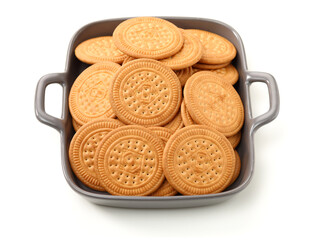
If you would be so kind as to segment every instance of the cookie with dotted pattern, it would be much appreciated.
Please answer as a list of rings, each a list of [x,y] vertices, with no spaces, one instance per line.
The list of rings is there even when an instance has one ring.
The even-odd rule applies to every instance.
[[[82,125],[92,120],[106,118],[114,118],[115,114],[111,107],[109,100],[109,88],[111,84],[113,76],[120,67],[120,65],[116,63],[112,62],[101,62],[93,65],[84,70],[77,78],[73,84],[69,96],[69,109],[72,116],[78,124]]]
[[[173,24],[163,19],[152,17],[138,17],[136,18],[132,18],[124,21],[117,26],[113,33],[114,44],[123,52],[132,57],[136,58],[140,58],[163,59],[171,56],[177,53],[182,48],[184,41],[183,33]]]
[[[107,192],[114,195],[141,196],[150,194],[160,187],[164,179],[163,169],[162,167],[164,144],[160,138],[149,130],[141,126],[133,125],[129,126],[124,126],[114,130],[104,137],[96,152],[95,160],[95,164],[100,182]]]
[[[201,63],[210,64],[219,64],[226,63],[231,61],[235,58],[237,51],[236,53],[236,48],[234,46],[230,41],[223,37],[217,34],[203,30],[195,29],[188,29],[184,31],[186,31],[195,35],[202,43],[204,48],[204,52],[199,62]]]
[[[184,43],[183,46],[179,52],[174,55],[169,57],[169,58],[158,60],[162,63],[174,70],[178,70],[186,68],[191,66],[196,63],[201,59],[203,52],[203,48],[202,44],[199,39],[195,36],[182,30],[181,30],[183,34],[184,39]]]
[[[184,100],[189,113],[194,121],[199,124],[211,126],[216,129],[227,137],[232,136],[238,132],[242,127],[244,120],[244,110],[242,102],[239,95],[231,84],[227,83],[215,74],[209,71],[201,71],[192,75],[187,82],[184,89]]]
[[[180,193],[186,195],[196,195],[216,193],[223,191],[227,187],[231,180],[235,169],[235,155],[234,150],[224,135],[220,133],[216,130],[207,126],[201,125],[193,125],[181,129],[175,132],[166,144],[164,152],[164,164],[163,162],[164,173],[169,183]]]
[[[208,70],[216,74],[227,82],[233,85],[238,81],[239,75],[237,69],[231,64],[226,65],[228,66],[223,67],[213,70]],[[200,69],[195,69],[194,67],[194,73],[199,71],[203,71]]]
[[[103,37],[98,37],[89,39],[81,43],[76,47],[75,52],[76,57],[81,61],[90,64],[99,63],[97,62],[111,61],[117,63],[122,63],[125,58],[126,58],[126,54],[125,54],[118,49],[114,44],[112,36],[101,36]]]
[[[180,81],[174,72],[169,68],[156,60],[148,59],[138,59],[129,62],[122,66],[115,75],[110,90],[110,101],[113,110],[121,121],[127,124],[134,124],[148,126],[161,126],[166,124],[174,118],[179,110],[182,92]]]
[[[104,119],[102,120],[95,120],[88,123],[81,127],[76,133],[73,137],[69,149],[69,161],[74,172],[78,179],[87,186],[93,189],[101,191],[105,191],[97,178],[96,172],[94,166],[94,158],[96,150],[100,142],[106,134],[119,127],[124,125],[117,120],[113,119]]]

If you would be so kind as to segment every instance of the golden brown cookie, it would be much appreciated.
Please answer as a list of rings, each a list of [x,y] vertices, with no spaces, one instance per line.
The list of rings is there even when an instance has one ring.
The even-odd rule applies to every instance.
[[[188,111],[186,107],[186,105],[184,99],[182,100],[181,109],[181,115],[184,126],[187,126],[191,125],[196,124],[193,120]]]
[[[184,99],[188,111],[196,123],[211,126],[228,137],[237,133],[242,127],[244,119],[244,109],[239,95],[231,84],[227,83],[215,74],[209,71],[201,71],[192,75],[187,82],[184,89]]]
[[[74,172],[78,179],[87,186],[93,189],[101,191],[105,190],[100,184],[95,171],[94,164],[94,157],[97,147],[102,139],[106,134],[119,127],[123,125],[122,123],[114,119],[104,119],[102,120],[95,120],[90,122],[86,124],[76,132],[71,141],[69,149],[69,161]]]
[[[114,44],[112,36],[101,36],[103,37],[98,37],[86,40],[78,45],[75,50],[75,54],[78,59],[83,62],[90,64],[99,63],[97,62],[111,61],[117,63],[122,63],[126,56],[126,55],[117,48]]]
[[[69,106],[70,112],[72,116],[78,124],[83,125],[87,122],[95,119],[110,118],[114,118],[115,114],[112,109],[110,105],[109,98],[109,94],[108,94],[112,79],[115,73],[121,66],[117,64],[112,62],[101,62],[93,65],[84,70],[77,78],[73,84],[69,96]]]
[[[214,33],[209,32],[207,31],[195,29],[187,29],[189,30],[184,30],[195,35],[202,43],[204,48],[204,52],[199,62],[201,63],[210,64],[220,64],[229,62],[233,60],[236,55],[236,50],[234,46],[230,41],[223,37]]]
[[[81,125],[78,123],[73,119],[72,120],[72,124],[75,131],[75,132],[79,130],[78,129],[83,125]]]
[[[174,196],[178,193],[169,183],[166,179],[165,179],[163,183],[155,192],[150,195],[152,196]]]
[[[194,72],[196,72],[200,70],[214,70],[222,68],[227,66],[231,63],[229,62],[225,63],[219,64],[211,64],[197,63],[193,65],[193,68],[195,68]]]
[[[218,76],[222,78],[227,82],[233,85],[238,81],[239,75],[237,69],[231,64],[230,64],[227,66],[216,70],[212,70],[212,72],[213,72],[218,75]]]
[[[183,128],[184,124],[182,120],[182,115],[181,117],[180,111],[179,111],[173,120],[164,126],[166,128],[170,129],[175,132],[176,131],[181,128]]]
[[[155,60],[149,59],[138,59],[129,62],[121,67],[115,75],[111,88],[110,100],[112,108],[120,120],[127,124],[135,124],[147,126],[160,126],[165,124],[172,120],[177,113],[181,103],[181,97],[182,93],[180,81],[174,72],[166,66]]]
[[[183,35],[184,39],[184,43],[183,46],[179,52],[174,55],[169,57],[169,58],[158,60],[162,63],[174,70],[178,70],[186,68],[191,66],[196,63],[201,59],[203,52],[203,48],[202,44],[199,39],[195,36],[182,30]]]
[[[140,196],[144,195],[148,195],[155,191],[164,182],[164,176],[162,166],[164,145],[161,139],[155,134],[146,128],[135,125],[123,126],[111,132],[101,141],[95,157],[97,160],[95,165],[98,172],[98,177],[102,186],[106,189],[106,191],[114,195]]]
[[[122,65],[123,65],[133,60],[135,60],[135,58],[128,56],[126,56],[126,57],[122,63]]]
[[[234,135],[227,138],[230,142],[234,149],[235,148],[236,148],[240,142],[241,138],[241,131],[238,132]]]
[[[164,152],[164,160],[163,167],[166,178],[170,184],[179,192],[186,195],[195,195],[217,193],[222,191],[227,187],[231,180],[235,169],[235,157],[234,150],[224,135],[213,129],[207,126],[201,125],[192,125],[179,130],[174,133],[166,144]]]
[[[163,59],[171,56],[177,53],[182,48],[184,40],[183,35],[180,30],[173,24],[163,19],[152,17],[138,17],[129,19],[119,24],[113,32],[113,37],[115,45],[124,53],[135,58],[140,58]]]
[[[240,157],[237,151],[233,151],[235,152],[235,169],[231,180],[228,186],[232,185],[231,184],[235,182],[235,181],[238,177],[240,172],[241,166],[241,162]]]
[[[178,77],[181,83],[181,86],[184,86],[189,77],[193,74],[193,71],[192,67],[189,67],[179,70],[174,71]]]
[[[154,133],[159,137],[161,138],[164,143],[165,144],[166,144],[170,137],[174,132],[174,131],[169,128],[161,127],[149,127],[148,129]]]

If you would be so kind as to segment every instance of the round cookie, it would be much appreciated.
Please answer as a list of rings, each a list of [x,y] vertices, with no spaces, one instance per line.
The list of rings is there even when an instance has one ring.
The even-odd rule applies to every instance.
[[[236,148],[240,142],[241,138],[241,131],[238,132],[234,135],[226,138],[230,141],[230,142],[234,149],[235,148]]]
[[[163,167],[166,178],[170,184],[179,192],[186,195],[196,195],[216,193],[223,191],[227,187],[231,180],[235,169],[235,157],[234,150],[224,135],[213,129],[207,126],[201,125],[192,125],[176,131],[171,137],[165,146]]]
[[[235,151],[235,169],[231,180],[228,186],[229,186],[233,183],[234,183],[237,178],[239,175],[241,167],[241,162],[240,157],[237,151],[235,149],[234,153]]]
[[[164,176],[162,166],[164,145],[161,139],[156,135],[146,128],[135,125],[123,126],[111,132],[105,136],[98,148],[95,157],[96,161],[95,164],[100,182],[108,192],[114,195],[141,196],[150,194],[156,190],[161,185],[164,180]]]
[[[128,56],[127,56],[122,63],[122,65],[123,65],[133,60],[135,60],[135,58]]]
[[[195,68],[195,72],[199,70],[214,70],[222,68],[227,66],[231,63],[229,62],[225,63],[219,64],[211,64],[197,63],[193,65],[193,68]]]
[[[194,29],[187,29],[189,30],[184,30],[195,35],[202,43],[204,48],[204,52],[199,62],[201,63],[210,64],[220,64],[229,62],[233,60],[236,55],[236,50],[233,44],[225,38],[217,34],[202,30]]]
[[[124,53],[135,58],[140,58],[163,59],[171,56],[177,53],[182,48],[184,41],[183,35],[180,30],[173,24],[163,19],[152,17],[138,17],[129,19],[119,24],[113,32],[113,37],[115,45]]]
[[[203,48],[202,44],[198,38],[193,35],[182,30],[183,35],[184,39],[184,43],[183,46],[179,52],[172,56],[168,58],[160,60],[160,62],[164,64],[174,70],[178,70],[186,68],[191,66],[196,63],[201,59],[203,52]]]
[[[72,120],[72,124],[75,131],[75,132],[79,130],[78,129],[83,125],[81,125],[78,123],[73,119]]]
[[[76,47],[75,52],[76,57],[81,61],[90,64],[99,63],[97,62],[111,61],[117,63],[122,63],[123,61],[126,57],[126,55],[117,48],[114,44],[112,36],[101,36],[103,37],[98,37],[89,39],[81,43]]]
[[[227,82],[233,85],[238,81],[239,75],[237,69],[231,64],[230,64],[227,66],[216,70],[212,70],[212,72],[216,74],[220,77],[222,78]]]
[[[187,126],[195,124],[195,123],[189,113],[186,107],[186,105],[184,99],[182,100],[181,109],[181,115],[184,126]]]
[[[98,179],[96,173],[94,166],[94,158],[97,147],[102,139],[106,134],[119,127],[124,125],[122,123],[114,119],[105,119],[101,120],[95,120],[88,123],[81,127],[76,133],[73,137],[69,149],[69,161],[74,172],[78,179],[87,186],[93,189],[101,191],[105,190],[100,184]]]
[[[166,128],[170,129],[175,132],[176,131],[181,128],[183,128],[184,125],[181,114],[180,115],[180,111],[179,111],[173,120],[164,126]]]
[[[181,83],[182,88],[183,87],[190,76],[192,76],[193,72],[193,68],[192,67],[189,67],[179,70],[174,71],[175,73],[178,77]]]
[[[181,103],[181,97],[182,93],[180,81],[174,72],[166,66],[155,60],[149,59],[138,59],[129,62],[121,67],[117,72],[111,85],[110,101],[112,108],[120,120],[127,124],[135,124],[147,126],[160,126],[165,124],[172,120],[178,111]]]
[[[155,192],[150,195],[153,196],[175,196],[178,192],[175,190],[176,189],[172,187],[166,179],[165,179],[163,183]]]
[[[192,75],[187,82],[184,89],[184,100],[189,113],[194,121],[199,124],[211,126],[216,129],[227,137],[234,135],[241,129],[244,119],[244,109],[240,97],[231,84],[227,83],[215,74],[209,71],[201,71]]]
[[[165,146],[170,137],[174,132],[174,131],[169,128],[161,127],[149,127],[148,129],[154,133],[159,137],[161,138],[164,143]]]
[[[111,81],[115,73],[120,67],[120,65],[112,62],[101,62],[93,65],[84,70],[77,78],[73,84],[69,96],[69,106],[70,112],[72,116],[78,124],[83,125],[87,122],[95,119],[110,118],[114,118],[115,114],[111,107],[109,100],[109,96],[108,92],[111,84]]]

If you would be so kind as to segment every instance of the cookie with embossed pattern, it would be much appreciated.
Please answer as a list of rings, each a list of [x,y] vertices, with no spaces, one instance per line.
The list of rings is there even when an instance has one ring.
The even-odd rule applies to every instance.
[[[236,49],[232,43],[230,41],[223,37],[214,33],[203,30],[193,29],[188,29],[184,31],[186,31],[195,35],[202,43],[204,48],[204,52],[199,62],[201,63],[210,64],[220,64],[229,62],[233,60],[236,55]]]
[[[184,127],[184,125],[181,114],[180,115],[180,111],[179,111],[172,121],[171,121],[163,127],[170,129],[175,132],[176,131],[179,129]]]
[[[239,95],[231,84],[227,83],[215,74],[209,71],[201,71],[192,75],[187,82],[184,89],[184,99],[187,108],[192,118],[196,123],[211,126],[228,137],[237,133],[242,127],[244,120],[244,110],[242,102]]]
[[[211,64],[197,63],[193,65],[194,71],[195,72],[199,71],[200,70],[214,70],[219,69],[225,67],[231,63],[229,62],[225,63],[219,64]]]
[[[147,126],[161,126],[166,124],[174,118],[179,110],[182,92],[180,81],[174,72],[169,68],[156,60],[148,59],[138,59],[129,62],[122,66],[115,75],[111,87],[110,100],[112,108],[120,120],[127,124],[135,124]]]
[[[96,150],[100,142],[106,134],[119,127],[124,125],[117,120],[113,119],[104,119],[102,120],[95,120],[88,123],[81,127],[76,133],[73,137],[69,149],[69,161],[74,172],[78,179],[87,186],[93,189],[101,191],[105,190],[100,183],[97,177],[96,172],[94,166],[94,158]]]
[[[236,148],[240,142],[241,138],[241,131],[238,132],[234,135],[227,138],[230,142],[234,149],[235,148]]]
[[[117,63],[122,63],[125,58],[126,58],[126,54],[125,54],[118,49],[114,44],[112,36],[101,36],[103,37],[98,37],[89,39],[81,43],[76,47],[75,52],[76,57],[81,61],[89,64],[93,64],[98,62],[111,61]]]
[[[103,138],[96,152],[95,159],[95,164],[101,185],[111,194],[116,195],[139,196],[148,195],[155,191],[161,185],[164,180],[163,168],[162,167],[164,145],[161,139],[155,134],[146,128],[135,125],[123,126],[111,132]]]
[[[117,26],[113,33],[114,44],[124,53],[135,58],[140,58],[163,59],[171,56],[177,53],[182,48],[184,41],[183,35],[180,30],[173,24],[163,19],[152,17],[139,17],[126,20]]]
[[[224,79],[227,82],[233,85],[238,81],[239,75],[237,70],[232,64],[228,64],[227,66],[216,69],[208,70],[216,74],[220,77]],[[199,69],[193,68],[194,73],[201,71],[203,70]]]
[[[111,84],[113,76],[120,67],[120,65],[113,62],[101,62],[93,65],[84,70],[77,78],[73,84],[69,96],[69,106],[70,112],[72,116],[78,124],[82,125],[92,120],[106,118],[114,118],[115,114],[111,107],[109,100],[109,88]]]
[[[187,108],[186,109],[186,105],[184,99],[182,100],[181,109],[181,115],[184,126],[187,126],[191,125],[196,124],[190,115]]]
[[[240,157],[237,151],[235,149],[234,153],[235,151],[235,170],[234,170],[232,178],[228,186],[229,186],[233,183],[234,183],[237,178],[238,178],[241,168],[241,162]]]
[[[231,180],[235,169],[235,155],[234,150],[224,135],[220,133],[216,130],[207,126],[201,125],[193,125],[181,129],[175,132],[166,144],[164,152],[164,164],[163,162],[164,173],[169,183],[179,192],[186,195],[196,195],[216,193],[223,191],[227,187]]]
[[[75,131],[79,131],[78,130],[82,125],[76,122],[75,119],[72,119],[72,124]]]
[[[201,58],[203,54],[203,48],[202,44],[198,38],[192,34],[188,33],[183,30],[182,31],[184,39],[184,43],[183,46],[179,52],[174,55],[169,57],[169,58],[158,60],[162,63],[174,70],[178,70],[183,69],[189,67],[198,62]]]
[[[180,81],[182,86],[184,86],[189,77],[194,73],[192,67],[189,67],[179,70],[174,71],[178,77]]]

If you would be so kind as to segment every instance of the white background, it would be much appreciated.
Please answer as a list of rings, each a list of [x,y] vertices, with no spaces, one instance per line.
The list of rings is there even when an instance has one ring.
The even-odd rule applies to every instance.
[[[320,239],[320,224],[321,206],[320,188],[321,82],[320,71],[321,39],[319,1],[173,1],[141,1],[137,0],[125,1],[8,1],[0,5],[0,61],[1,159],[0,182],[1,186],[0,205],[0,239],[58,239],[62,238],[85,239],[144,239],[161,238],[194,239],[198,238],[215,239],[254,239],[289,238]],[[34,95],[37,82],[44,74],[64,71],[65,59],[69,42],[76,31],[84,25],[94,21],[117,17],[146,16],[185,16],[210,18],[222,21],[236,29],[243,39],[247,56],[249,70],[270,72],[278,82],[281,99],[280,114],[276,120],[258,130],[255,136],[255,174],[248,187],[230,200],[218,205],[190,209],[168,210],[150,210],[118,209],[93,205],[72,191],[63,177],[60,161],[60,138],[58,132],[38,122],[34,114]],[[251,90],[255,113],[262,114],[268,109],[267,89],[258,83]],[[61,89],[55,86],[48,88],[47,111],[56,116],[60,116]]]

